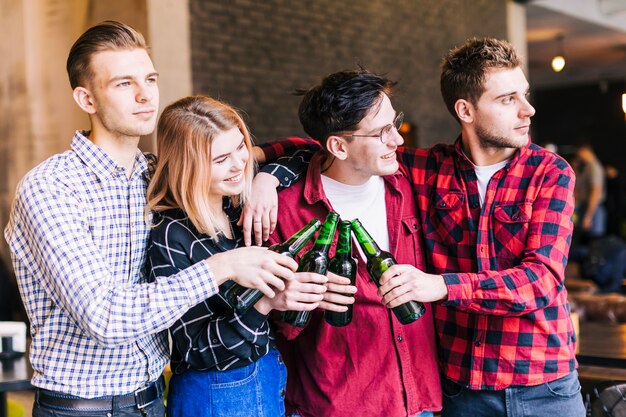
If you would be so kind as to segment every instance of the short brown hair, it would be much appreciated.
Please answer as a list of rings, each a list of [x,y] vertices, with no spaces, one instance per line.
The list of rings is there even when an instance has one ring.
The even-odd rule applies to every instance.
[[[486,71],[492,68],[515,68],[520,66],[520,61],[513,46],[506,41],[493,38],[469,38],[464,45],[451,49],[443,59],[441,65],[440,89],[444,101],[450,113],[458,120],[454,106],[458,99],[465,99],[475,105],[485,90],[484,86]]]
[[[244,143],[250,154],[244,170],[244,189],[241,195],[233,196],[232,200],[235,205],[243,204],[249,196],[254,170],[254,162],[252,154],[252,144],[249,132],[242,118],[234,108],[220,101],[204,96],[190,96],[178,100],[165,108],[158,122],[157,135],[158,164],[147,191],[147,211],[153,210],[159,212],[174,208],[182,209],[198,231],[214,238],[220,230],[216,221],[218,213],[213,213],[209,207],[212,159],[211,146],[214,139],[220,134],[233,128],[238,128],[244,138]]]
[[[90,64],[92,55],[99,52],[109,50],[132,49],[148,49],[145,42],[143,35],[128,25],[114,21],[103,21],[84,32],[76,41],[71,48],[68,57],[66,66],[70,82],[71,88],[74,89],[93,76]]]

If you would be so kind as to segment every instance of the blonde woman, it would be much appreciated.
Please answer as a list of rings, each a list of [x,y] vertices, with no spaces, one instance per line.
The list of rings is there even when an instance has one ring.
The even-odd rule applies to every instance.
[[[204,96],[182,98],[165,109],[158,123],[157,134],[159,161],[148,191],[148,209],[156,213],[149,256],[153,276],[169,275],[218,253],[244,250],[242,233],[237,224],[243,205],[249,196],[254,165],[251,155],[250,134],[238,113],[228,105]],[[266,317],[271,310],[310,310],[316,308],[322,300],[326,278],[316,274],[297,273],[294,280],[285,281],[285,289],[273,298],[264,297],[243,316],[232,310],[221,294],[232,284],[230,280],[220,287],[220,293],[193,307],[169,329],[173,340],[172,364],[173,376],[170,382],[167,416],[171,417],[192,416],[284,416],[283,398],[286,381],[286,369],[274,343],[273,331]],[[244,265],[251,260],[243,255],[237,262]]]

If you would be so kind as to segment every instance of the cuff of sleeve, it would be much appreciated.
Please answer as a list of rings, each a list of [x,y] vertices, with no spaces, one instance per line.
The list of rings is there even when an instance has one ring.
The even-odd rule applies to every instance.
[[[287,175],[287,172],[283,166],[276,163],[268,163],[261,168],[260,171],[271,175],[278,179],[281,187],[288,187],[294,179]]]
[[[263,314],[259,312],[252,306],[243,316],[240,316],[241,321],[249,327],[254,328],[260,328],[267,320],[268,316]]]
[[[178,274],[179,281],[187,283],[185,285],[190,301],[190,305],[193,306],[218,293],[219,288],[216,284],[214,276],[207,261],[201,261],[185,269]]]
[[[471,299],[472,289],[472,285],[468,275],[466,274],[443,274],[444,281],[448,290],[448,299],[443,304],[447,306],[451,306],[456,307],[461,306],[464,302],[465,304]]]

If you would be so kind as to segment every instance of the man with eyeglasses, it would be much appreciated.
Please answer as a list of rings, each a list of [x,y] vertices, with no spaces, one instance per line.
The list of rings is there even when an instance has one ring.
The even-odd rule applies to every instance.
[[[423,250],[411,187],[396,161],[396,148],[404,143],[398,131],[402,121],[403,113],[396,113],[389,98],[393,82],[364,70],[335,72],[305,93],[299,109],[299,116],[304,130],[323,147],[311,159],[305,179],[280,192],[277,227],[270,237],[271,244],[284,241],[314,217],[324,219],[330,210],[339,213],[342,220],[359,219],[382,248],[393,253],[398,262],[424,268],[422,256]],[[334,327],[325,322],[322,310],[315,310],[306,328],[297,328],[277,320],[279,345],[288,369],[288,383],[286,397],[287,415],[307,417],[319,416],[336,417],[351,415],[378,417],[432,416],[432,412],[442,409],[432,311],[429,305],[420,320],[403,326],[381,301],[376,286],[367,273],[365,257],[354,248],[353,254],[357,259],[358,270],[355,288],[344,278],[330,274],[324,302],[344,306],[354,302],[352,323],[344,327]],[[272,164],[267,171],[286,169]],[[334,254],[335,240],[329,253]],[[274,171],[277,178],[286,178]]]

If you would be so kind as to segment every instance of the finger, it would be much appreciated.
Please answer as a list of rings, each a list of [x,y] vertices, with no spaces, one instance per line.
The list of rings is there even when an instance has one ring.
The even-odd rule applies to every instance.
[[[324,301],[340,305],[345,305],[354,304],[355,300],[354,297],[346,296],[342,294],[338,294],[330,292],[326,292],[324,296]]]
[[[357,287],[353,285],[340,285],[334,284],[329,282],[327,285],[328,291],[336,293],[345,294],[356,294],[357,290]]]
[[[339,312],[339,313],[348,311],[348,306],[344,305],[339,305],[331,303],[325,301],[321,301],[319,305],[319,308],[326,310],[335,312]]]
[[[379,287],[377,292],[379,296],[383,296],[402,284],[403,280],[402,279],[403,275],[401,275],[393,277],[384,284]]]
[[[415,301],[411,293],[407,293],[403,295],[392,300],[388,303],[385,305],[390,308],[394,308],[410,301]]]
[[[310,311],[314,310],[320,306],[320,302],[317,302],[313,303],[293,303],[293,305],[289,305],[288,310],[295,311]]]
[[[378,282],[382,285],[381,286],[394,277],[402,273],[402,266],[404,265],[400,265],[396,264],[397,265],[393,265],[382,274]]]
[[[298,293],[307,294],[323,294],[327,292],[326,286],[312,283],[300,283],[294,290],[298,292]]]
[[[257,246],[262,246],[263,221],[261,217],[259,216],[254,216],[253,226],[254,241]]]
[[[269,234],[273,233],[276,227],[277,223],[277,211],[278,207],[277,205],[273,205],[271,209],[269,214],[270,220],[270,227]]]
[[[328,271],[326,275],[327,275],[329,284],[330,283],[334,283],[344,285],[349,285],[351,284],[350,279],[333,273],[329,271]]]
[[[324,275],[319,274],[310,272],[297,272],[295,275],[296,280],[302,283],[307,283],[307,282],[319,284],[326,284],[328,281],[328,277]]]
[[[251,211],[245,209],[239,221],[242,223],[242,227],[244,242],[245,246],[251,246],[252,223],[253,221]]]
[[[273,288],[279,291],[284,291],[285,287],[285,283],[282,279],[271,273],[266,271],[262,271],[264,272],[258,276],[265,281],[265,283],[269,285]]]
[[[274,298],[275,294],[276,294],[274,290],[268,285],[265,282],[261,281],[254,287],[256,288],[262,292],[263,294],[269,298]]]
[[[287,297],[287,303],[317,303],[323,301],[323,294],[305,293],[294,293]]]
[[[270,215],[269,211],[265,211],[263,214],[262,223],[262,241],[266,241],[269,237],[271,224],[270,219]]]
[[[298,263],[292,258],[288,256],[276,253],[277,252],[269,251],[266,253],[271,256],[273,261],[276,265],[276,268],[286,268],[290,270],[295,272],[298,267]],[[276,269],[275,271],[275,275],[281,276]],[[292,279],[294,277],[293,273],[288,275]]]
[[[384,304],[388,304],[393,301],[405,295],[406,294],[410,293],[411,289],[409,286],[403,285],[404,286],[399,286],[390,291],[384,295],[382,299]]]

